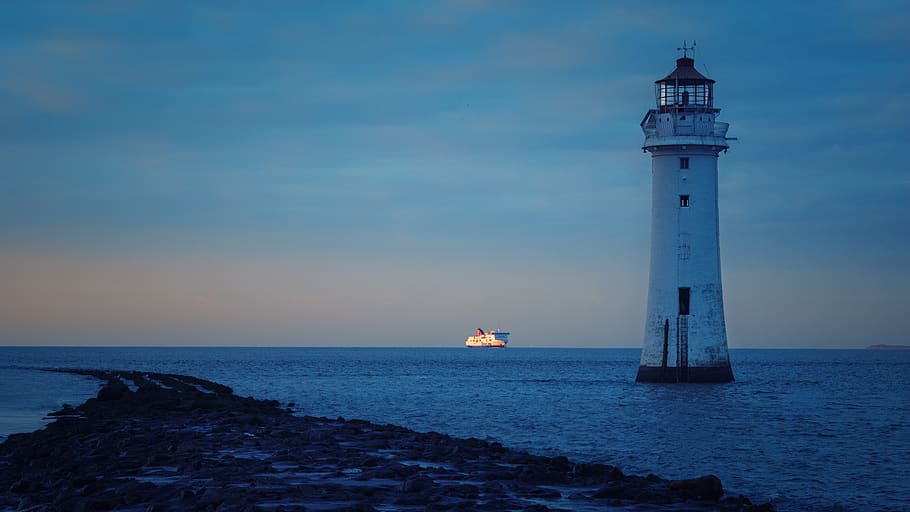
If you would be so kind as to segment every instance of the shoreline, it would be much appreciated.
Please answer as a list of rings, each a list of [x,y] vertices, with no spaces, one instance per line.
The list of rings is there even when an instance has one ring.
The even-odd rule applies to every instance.
[[[771,504],[753,505],[746,497],[724,497],[721,481],[711,475],[685,480],[666,480],[653,475],[642,476],[624,475],[618,468],[603,464],[578,463],[561,456],[537,456],[478,439],[460,439],[435,432],[417,432],[401,427],[364,421],[296,416],[276,401],[239,397],[227,386],[189,376],[144,372],[58,369],[54,371],[94,377],[106,383],[96,396],[77,407],[65,406],[44,429],[29,434],[11,434],[0,446],[0,509],[81,510],[353,510],[599,510],[608,507],[655,510],[678,510],[681,504],[693,511],[772,511]]]

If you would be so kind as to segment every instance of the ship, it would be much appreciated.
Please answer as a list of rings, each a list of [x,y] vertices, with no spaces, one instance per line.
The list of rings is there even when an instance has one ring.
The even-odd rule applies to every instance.
[[[508,342],[509,333],[501,330],[493,330],[487,333],[484,332],[483,329],[477,328],[474,335],[468,337],[465,343],[466,347],[482,347],[505,348]]]

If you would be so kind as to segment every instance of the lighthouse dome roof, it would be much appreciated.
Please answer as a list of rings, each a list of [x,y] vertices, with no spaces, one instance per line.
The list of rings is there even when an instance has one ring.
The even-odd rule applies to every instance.
[[[655,81],[655,83],[665,82],[686,81],[689,83],[714,83],[715,81],[704,76],[694,67],[694,59],[687,57],[677,58],[677,67],[668,75],[665,78]]]

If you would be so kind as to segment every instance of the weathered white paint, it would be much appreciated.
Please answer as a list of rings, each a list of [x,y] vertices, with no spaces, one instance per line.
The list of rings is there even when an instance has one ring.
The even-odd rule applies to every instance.
[[[719,248],[718,197],[717,161],[719,153],[728,150],[726,135],[728,124],[715,121],[720,110],[709,106],[692,106],[667,112],[651,109],[641,124],[646,137],[643,149],[652,155],[652,205],[650,277],[646,322],[639,380],[667,380],[666,375],[654,379],[654,369],[662,368],[665,342],[665,322],[669,321],[667,360],[666,365],[671,370],[677,367],[680,335],[680,313],[679,288],[691,288],[689,314],[682,320],[688,324],[688,367],[693,380],[732,380],[723,376],[729,364],[723,304]],[[699,378],[697,369],[721,370],[720,374],[709,370],[713,377]],[[681,158],[688,158],[688,169],[682,169]],[[688,207],[681,206],[681,198],[688,195]]]

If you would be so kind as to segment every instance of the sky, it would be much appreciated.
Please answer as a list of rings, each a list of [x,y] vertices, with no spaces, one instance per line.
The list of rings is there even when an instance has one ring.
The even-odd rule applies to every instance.
[[[672,71],[684,41],[698,41],[694,56],[698,70],[715,80],[715,103],[737,142],[718,160],[721,257],[729,347],[734,348],[855,348],[877,343],[910,343],[910,181],[906,151],[910,136],[910,3],[903,1],[748,2],[504,2],[492,1],[260,2],[97,1],[3,2],[0,14],[0,345],[460,346],[476,327],[510,329],[512,346],[641,347],[647,298],[650,225],[650,158],[642,150],[641,118],[655,104],[653,82]]]

